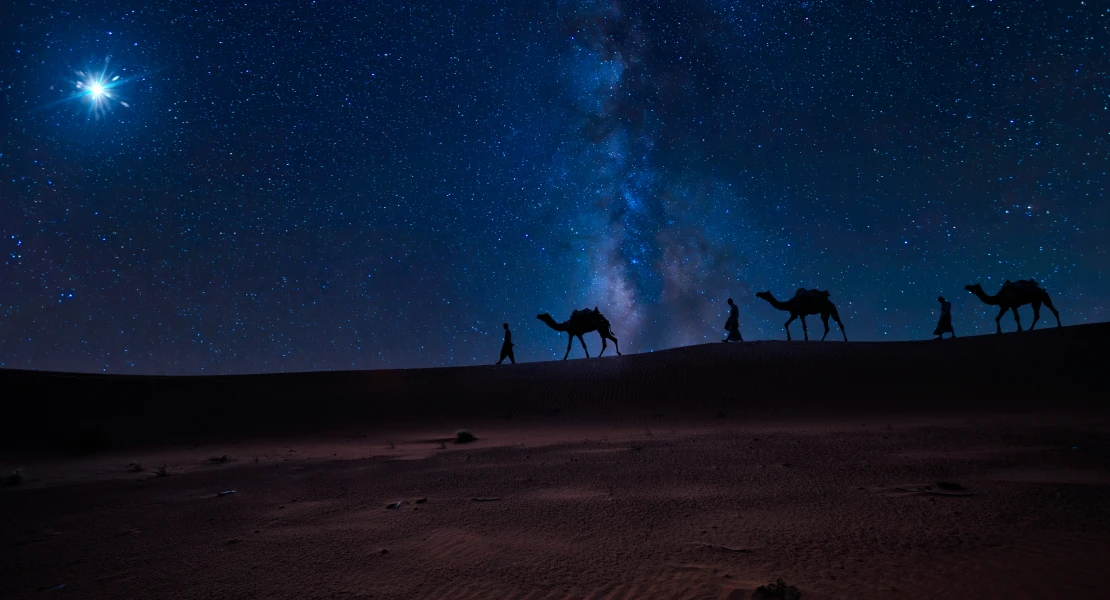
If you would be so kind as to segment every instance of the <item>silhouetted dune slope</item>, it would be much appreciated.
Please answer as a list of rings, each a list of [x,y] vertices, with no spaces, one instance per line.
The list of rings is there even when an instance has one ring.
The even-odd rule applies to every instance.
[[[714,415],[779,414],[847,415],[880,412],[1040,411],[1070,407],[1099,408],[1103,402],[1110,322],[1020,333],[917,342],[799,342],[769,341],[727,345],[719,343],[598,359],[450,368],[197,377],[157,377],[72,374],[0,370],[9,425],[1,443],[5,446],[159,442],[169,435],[229,432],[291,432],[310,427],[360,425],[402,421],[435,422],[448,420],[539,416],[558,409],[561,417]]]

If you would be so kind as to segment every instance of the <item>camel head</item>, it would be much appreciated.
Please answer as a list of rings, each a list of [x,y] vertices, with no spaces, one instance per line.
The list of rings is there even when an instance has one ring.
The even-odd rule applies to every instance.
[[[559,330],[559,324],[547,313],[537,315],[537,318],[549,326],[555,329]]]
[[[966,285],[965,288],[967,291],[978,294],[983,293],[983,289],[980,283],[974,283],[976,284]]]
[[[768,291],[756,292],[755,296],[764,300],[770,302],[773,298],[772,294]]]

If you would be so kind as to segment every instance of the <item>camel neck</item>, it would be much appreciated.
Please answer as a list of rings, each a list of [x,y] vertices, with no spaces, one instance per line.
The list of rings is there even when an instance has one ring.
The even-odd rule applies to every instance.
[[[980,300],[989,305],[997,305],[998,301],[997,296],[993,296],[986,294],[983,290],[976,293]]]
[[[785,303],[780,301],[773,296],[769,296],[769,301],[771,305],[777,309],[782,310],[787,310],[788,308]]]
[[[547,317],[544,320],[548,326],[554,330],[559,331],[567,331],[568,327],[568,322],[561,322],[563,323],[556,322],[553,318]]]

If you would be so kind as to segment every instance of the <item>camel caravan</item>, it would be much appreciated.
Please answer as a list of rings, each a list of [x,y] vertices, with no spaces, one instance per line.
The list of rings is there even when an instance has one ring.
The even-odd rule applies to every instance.
[[[978,282],[964,287],[986,304],[1000,306],[1000,311],[995,320],[998,334],[1002,333],[1001,320],[1007,311],[1012,311],[1018,332],[1023,331],[1018,312],[1019,307],[1031,304],[1033,309],[1033,320],[1028,330],[1034,328],[1040,317],[1040,309],[1042,305],[1050,309],[1057,321],[1057,327],[1061,327],[1059,316],[1046,291],[1033,279],[1015,281],[1006,280],[997,294],[989,296]],[[847,336],[836,307],[830,300],[830,292],[826,290],[798,288],[793,297],[783,301],[778,300],[768,291],[757,292],[755,296],[766,301],[774,308],[789,313],[790,317],[784,325],[787,341],[792,340],[789,326],[797,319],[801,320],[804,339],[809,341],[806,316],[819,315],[824,326],[823,342],[830,331],[829,322],[830,316],[838,326],[846,343]],[[621,355],[618,342],[607,319],[596,308],[573,311],[569,319],[560,323],[545,312],[536,317],[556,331],[568,333],[568,346],[563,360],[567,359],[575,337],[579,339],[587,358],[591,357],[582,335],[596,331],[601,336],[602,348],[598,356],[602,356],[607,348],[607,339],[613,342],[617,355]],[[942,296],[937,298],[941,305],[941,318],[933,334],[939,341],[946,332],[956,338],[951,319],[951,304]],[[738,328],[738,308],[729,297],[730,316],[724,327],[729,334],[722,342],[743,341]],[[506,337],[502,352],[502,361],[507,355],[512,359],[510,337],[505,323]]]

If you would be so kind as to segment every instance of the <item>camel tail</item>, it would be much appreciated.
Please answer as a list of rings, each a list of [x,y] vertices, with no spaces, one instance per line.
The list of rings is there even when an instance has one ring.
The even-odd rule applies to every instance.
[[[845,330],[837,309],[834,304],[832,307],[831,314],[835,321],[841,330],[843,335],[846,341],[846,332]]]

